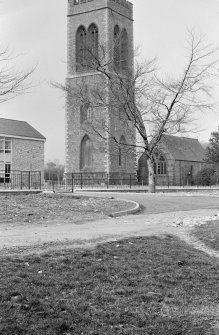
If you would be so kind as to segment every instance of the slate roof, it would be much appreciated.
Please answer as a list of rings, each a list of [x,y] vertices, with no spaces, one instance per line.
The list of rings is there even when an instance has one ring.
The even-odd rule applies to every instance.
[[[163,135],[161,142],[166,145],[168,149],[174,158],[177,160],[196,162],[203,162],[204,160],[205,155],[205,151],[198,140],[197,139],[182,137],[167,135]]]
[[[34,139],[39,139],[43,140],[47,139],[34,128],[26,122],[24,121],[20,121],[2,118],[0,118],[0,135],[12,136],[17,137],[15,136],[22,137],[26,137]]]

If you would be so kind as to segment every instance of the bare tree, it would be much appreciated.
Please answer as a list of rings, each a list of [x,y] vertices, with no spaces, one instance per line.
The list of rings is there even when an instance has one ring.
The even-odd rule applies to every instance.
[[[18,95],[22,94],[26,92],[28,88],[32,85],[26,81],[31,75],[34,72],[35,68],[31,68],[30,70],[24,71],[18,71],[13,64],[14,64],[16,57],[11,56],[9,50],[1,48],[0,53],[0,104],[14,98]]]
[[[115,66],[115,54],[113,59],[108,59],[104,46],[99,47],[100,52],[97,54],[88,49],[89,57],[89,62],[83,65],[87,69],[91,69],[101,74],[100,79],[93,84],[91,89],[87,90],[86,81],[81,81],[76,88],[72,88],[69,84],[64,85],[56,84],[52,84],[56,87],[60,88],[66,92],[80,103],[87,102],[91,108],[100,109],[106,108],[110,109],[111,120],[117,114],[123,121],[126,127],[134,128],[140,141],[122,144],[115,136],[113,128],[108,120],[103,118],[92,119],[90,123],[90,129],[103,138],[112,140],[119,145],[124,145],[130,148],[135,147],[146,153],[149,176],[149,192],[155,192],[154,153],[164,133],[175,134],[185,131],[185,130],[191,122],[196,111],[206,111],[212,108],[211,95],[213,79],[217,77],[217,50],[211,46],[206,44],[201,37],[197,37],[193,32],[189,32],[188,37],[187,52],[187,56],[185,64],[180,74],[174,77],[170,77],[160,78],[157,74],[156,64],[155,60],[150,60],[140,64],[136,62],[133,69],[133,65],[123,71],[118,70]]]

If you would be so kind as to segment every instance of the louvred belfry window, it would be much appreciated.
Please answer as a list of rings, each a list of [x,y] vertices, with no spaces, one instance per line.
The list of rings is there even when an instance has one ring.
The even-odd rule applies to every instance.
[[[95,69],[96,64],[98,60],[98,55],[99,35],[97,26],[95,24],[91,24],[88,30],[88,39],[87,43],[88,47],[87,49],[88,57],[88,64],[91,69]]]
[[[82,26],[80,26],[77,31],[76,36],[76,69],[80,71],[84,71],[86,70],[87,60],[87,34],[86,29]]]
[[[116,25],[114,29],[114,47],[113,52],[114,68],[116,71],[123,70],[123,71],[128,69],[129,52],[128,39],[128,34],[126,30],[127,29],[122,29],[122,31],[120,31],[120,29],[118,25]]]

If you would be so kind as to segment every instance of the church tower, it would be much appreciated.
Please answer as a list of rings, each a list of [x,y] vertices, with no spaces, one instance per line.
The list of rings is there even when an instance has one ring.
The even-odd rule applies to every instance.
[[[79,102],[75,100],[74,92],[78,89],[79,85],[89,92],[97,83],[101,81],[104,75],[83,64],[85,59],[86,51],[85,45],[89,42],[96,57],[101,51],[99,46],[104,45],[104,49],[108,60],[114,59],[114,67],[123,69],[127,66],[133,70],[133,5],[129,2],[125,0],[68,0],[68,43],[67,76],[66,81],[67,87],[72,88],[67,92],[66,113],[66,173],[102,173],[107,173],[113,177],[118,178],[123,175],[128,174],[136,175],[136,156],[135,149],[130,146],[131,149],[127,150],[128,144],[135,145],[136,138],[134,126],[128,126],[122,120],[119,113],[111,113],[110,103],[100,111],[100,108],[90,108],[89,104],[84,101]],[[112,137],[116,138],[116,142],[112,140],[107,131],[104,137],[99,136],[98,132],[90,132],[87,126],[88,122],[94,117],[100,121],[107,122]],[[119,52],[115,54],[115,40],[119,35],[121,40],[119,48]],[[125,143],[119,147],[118,143]]]

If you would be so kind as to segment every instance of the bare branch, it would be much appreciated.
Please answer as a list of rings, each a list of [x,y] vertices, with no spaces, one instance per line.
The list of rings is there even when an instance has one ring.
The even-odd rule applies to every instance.
[[[137,142],[133,134],[133,141],[122,145],[143,149],[148,159],[148,164],[150,180],[153,184],[154,173],[153,168],[153,155],[164,133],[175,134],[187,131],[190,124],[194,124],[194,113],[199,110],[207,112],[213,105],[211,95],[213,80],[218,78],[218,65],[217,50],[205,43],[201,37],[190,31],[188,35],[188,53],[185,66],[180,75],[172,78],[161,78],[157,73],[156,58],[143,63],[135,62],[132,58],[130,62],[131,66],[121,70],[117,65],[116,47],[108,53],[104,45],[99,45],[99,53],[93,53],[93,49],[88,50],[88,62],[80,65],[100,75],[92,84],[90,88],[86,90],[86,83],[81,80],[74,88],[70,84],[62,85],[55,83],[54,86],[62,90],[79,105],[87,101],[98,116],[93,118],[86,126],[88,128],[106,141],[113,140],[117,145],[121,144],[116,132],[117,123],[127,131],[137,133],[141,143]],[[109,59],[108,54],[113,54],[114,59]]]
[[[25,72],[16,70],[12,64],[15,60],[16,57],[12,57],[9,52],[8,48],[0,50],[0,104],[14,98],[19,95],[25,93],[32,86],[30,82],[27,81],[34,71],[36,67],[30,69]]]

